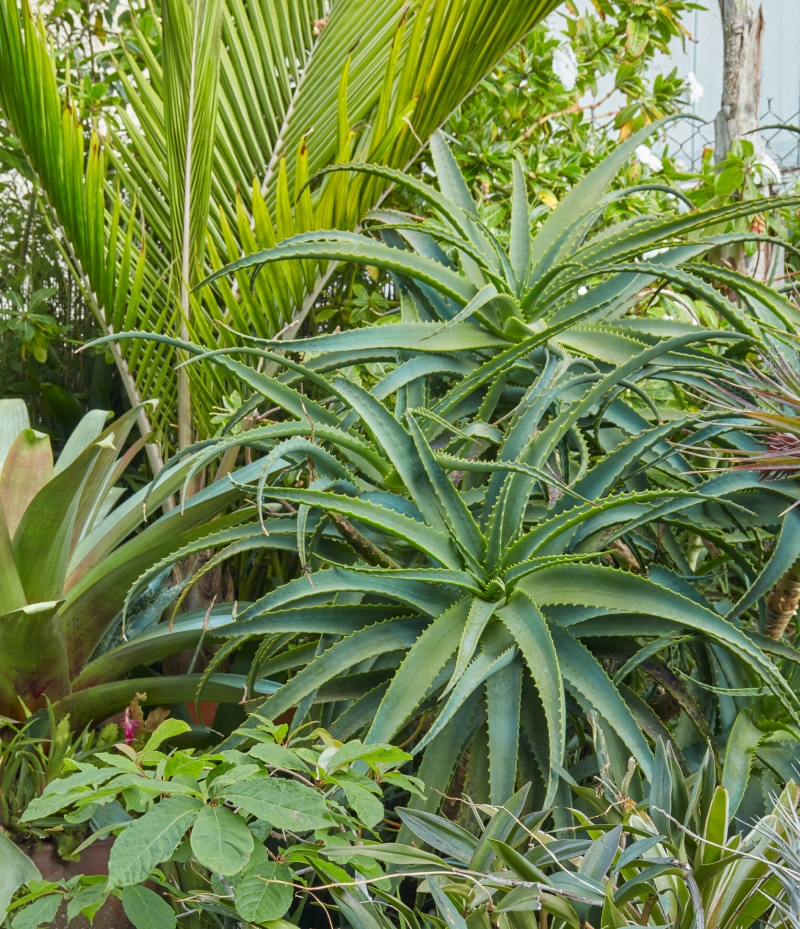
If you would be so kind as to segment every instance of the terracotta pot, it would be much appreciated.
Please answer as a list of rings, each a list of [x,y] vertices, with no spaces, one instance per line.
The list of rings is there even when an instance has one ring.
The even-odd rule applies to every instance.
[[[114,841],[114,836],[109,839],[96,842],[81,853],[81,861],[71,861],[61,858],[54,844],[48,843],[27,852],[41,873],[44,880],[50,881],[67,880],[77,875],[107,875],[109,854]],[[96,915],[91,925],[86,917],[80,916],[69,922],[69,929],[132,929],[132,925],[126,917],[120,900],[111,895]],[[51,925],[51,929],[67,929],[66,902],[59,909]]]

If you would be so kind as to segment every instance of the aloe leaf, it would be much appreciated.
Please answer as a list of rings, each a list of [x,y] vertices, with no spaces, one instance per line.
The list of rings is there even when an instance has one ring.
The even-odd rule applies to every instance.
[[[248,268],[257,268],[269,262],[308,258],[341,262],[351,262],[374,266],[398,274],[405,275],[434,287],[463,306],[474,296],[477,288],[458,273],[406,250],[394,249],[359,234],[340,232],[302,234],[287,239],[278,246],[253,253],[235,261],[207,277],[198,287],[209,285],[221,277]]]
[[[358,386],[342,378],[337,378],[334,384],[361,418],[378,445],[386,451],[396,471],[408,490],[417,507],[433,529],[445,535],[447,531],[446,523],[440,512],[439,499],[428,475],[412,438],[396,419],[370,394]],[[449,539],[444,544],[450,547]],[[460,565],[449,563],[455,567]]]
[[[451,537],[466,558],[469,569],[473,571],[481,578],[485,573],[482,565],[486,543],[471,513],[450,479],[437,462],[429,445],[414,417],[411,410],[406,415],[407,422],[422,465],[433,487],[441,513],[450,530]]]
[[[549,627],[540,611],[526,595],[516,592],[497,614],[504,623],[517,644],[526,663],[542,702],[547,723],[550,767],[545,773],[547,785],[544,806],[551,806],[558,784],[558,774],[552,763],[560,764],[566,746],[566,711],[563,684],[558,656]]]
[[[340,675],[358,663],[398,649],[407,650],[411,648],[424,627],[424,621],[416,617],[410,617],[382,622],[353,633],[328,648],[311,663],[292,678],[261,706],[258,714],[274,719],[328,681]],[[258,723],[257,718],[251,718],[240,731],[255,727]],[[241,734],[234,741],[242,742]]]
[[[796,507],[791,509],[785,514],[779,535],[771,556],[766,564],[753,583],[735,605],[730,609],[725,618],[732,622],[746,610],[757,603],[759,599],[767,594],[777,582],[792,566],[800,555],[800,512]]]
[[[527,282],[530,258],[531,240],[526,180],[521,162],[519,158],[512,163],[513,178],[511,223],[509,255],[517,285],[517,294]]]
[[[541,279],[544,273],[557,262],[562,255],[572,249],[581,230],[581,222],[597,205],[616,174],[639,145],[668,121],[662,119],[651,124],[621,144],[569,192],[550,215],[533,242],[528,285],[534,284]]]
[[[490,675],[486,681],[488,730],[489,736],[489,760],[490,804],[500,805],[508,801],[514,791],[516,781],[520,720],[520,709],[522,685],[522,664],[518,657]]]
[[[611,725],[641,766],[644,775],[649,781],[653,775],[653,756],[639,727],[630,711],[606,673],[587,649],[565,629],[552,623],[550,627],[563,676],[571,690],[577,693]]]
[[[475,597],[471,601],[460,639],[456,661],[452,676],[443,692],[443,696],[447,694],[455,687],[474,656],[479,641],[488,623],[498,606],[497,602],[489,602],[479,597]]]
[[[742,709],[737,715],[727,740],[722,777],[722,786],[727,790],[729,798],[729,815],[734,816],[743,798],[748,784],[756,750],[766,734],[755,725],[749,709]]]
[[[537,605],[566,604],[603,608],[621,612],[649,613],[654,617],[669,619],[709,636],[739,657],[764,680],[791,711],[796,701],[782,677],[764,655],[743,632],[717,614],[667,589],[638,576],[594,565],[565,564],[545,567],[526,578],[519,585]]]
[[[276,486],[264,488],[263,495],[275,499],[304,504],[335,512],[360,521],[408,542],[438,561],[454,569],[460,568],[460,560],[449,537],[429,527],[394,510],[354,497],[328,492]]]
[[[457,647],[459,638],[468,614],[471,598],[467,597],[460,600],[437,618],[426,628],[409,650],[393,677],[371,724],[367,738],[367,742],[385,742],[392,738],[423,700],[438,675],[445,666]]]
[[[448,698],[446,704],[439,711],[433,725],[413,749],[413,753],[417,754],[433,741],[473,692],[491,676],[510,664],[516,656],[516,649],[507,634],[496,634],[492,636],[487,634],[483,642],[482,650],[474,659],[461,677]]]

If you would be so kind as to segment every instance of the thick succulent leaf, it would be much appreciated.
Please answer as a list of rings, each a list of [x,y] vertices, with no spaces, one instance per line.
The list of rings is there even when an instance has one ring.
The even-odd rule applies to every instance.
[[[486,543],[470,511],[449,477],[438,464],[430,447],[422,431],[410,411],[406,415],[410,431],[420,459],[436,494],[442,516],[449,528],[452,539],[462,552],[467,562],[467,566],[481,578],[483,574],[483,557],[485,553]]]
[[[529,287],[540,281],[562,256],[573,249],[583,230],[583,223],[596,207],[617,173],[638,146],[663,125],[664,119],[648,126],[621,144],[570,191],[548,218],[542,229],[534,239],[528,281]]]
[[[554,765],[560,765],[566,745],[566,711],[563,684],[559,659],[549,627],[541,613],[527,595],[517,591],[505,606],[498,610],[497,615],[504,623],[517,644],[530,672],[542,702],[547,723],[550,767],[546,773],[547,789],[544,805],[550,806],[554,798],[559,776]]]
[[[393,738],[400,727],[412,714],[425,697],[428,691],[458,646],[458,641],[467,618],[472,600],[467,597],[460,600],[428,626],[409,650],[395,674],[371,724],[367,738],[367,742],[386,742]]]
[[[509,800],[514,791],[516,781],[520,723],[520,708],[522,688],[522,663],[518,657],[494,673],[486,680],[488,730],[489,736],[489,762],[490,804],[501,805]]]
[[[264,488],[263,494],[270,498],[317,507],[323,510],[329,510],[363,522],[390,535],[402,539],[438,561],[454,569],[461,567],[458,554],[449,538],[429,527],[394,510],[358,498],[330,492],[277,486]]]
[[[778,538],[770,558],[751,586],[729,611],[725,618],[732,622],[769,592],[779,579],[785,575],[800,556],[800,513],[797,508],[792,508],[785,514]]]
[[[545,567],[524,579],[519,585],[537,605],[568,604],[639,613],[646,612],[657,618],[669,619],[709,636],[737,656],[763,679],[792,712],[796,701],[780,674],[748,637],[717,614],[643,577],[594,565],[565,564]]]
[[[257,269],[268,263],[290,259],[310,258],[320,261],[350,262],[374,266],[393,273],[410,277],[422,283],[429,284],[462,306],[466,305],[475,295],[477,289],[457,272],[448,269],[439,264],[407,250],[396,249],[354,233],[330,232],[301,234],[286,240],[276,247],[252,253],[236,261],[207,277],[199,286],[207,286],[226,274],[246,269]]]
[[[470,602],[467,616],[462,628],[454,670],[449,682],[443,693],[444,696],[451,691],[456,685],[473,658],[481,637],[487,625],[498,606],[497,602],[490,602],[477,596]]]
[[[241,613],[239,621],[244,622],[299,601],[306,601],[312,606],[331,600],[336,593],[351,591],[365,595],[374,594],[406,605],[432,616],[438,615],[448,608],[456,598],[455,594],[421,581],[410,580],[400,581],[393,579],[391,570],[373,575],[359,573],[337,568],[316,571],[313,576],[313,588],[306,577],[298,578],[267,594]]]
[[[412,437],[376,398],[359,386],[342,378],[336,378],[334,384],[350,405],[358,414],[380,448],[384,449],[419,510],[432,528],[441,533],[443,541],[447,535],[447,525],[440,512],[439,498],[427,473]]]
[[[461,677],[449,696],[445,705],[439,711],[433,725],[412,751],[416,754],[432,742],[476,689],[492,675],[500,671],[513,661],[516,655],[516,650],[508,634],[496,627],[487,631],[482,642],[481,650]]]
[[[604,670],[587,649],[565,629],[552,623],[551,630],[563,677],[572,691],[597,712],[610,724],[640,765],[644,775],[648,780],[652,777],[654,760],[643,734],[626,704]]]
[[[310,664],[279,689],[259,710],[259,714],[274,719],[327,682],[341,675],[358,663],[398,649],[407,650],[411,648],[426,624],[416,616],[379,623],[356,632],[329,647]],[[239,732],[258,725],[258,720],[252,717]],[[225,744],[241,743],[241,735]]]
[[[722,786],[727,790],[729,797],[729,811],[731,816],[735,814],[744,796],[748,783],[756,750],[766,734],[756,726],[749,709],[743,709],[737,715],[727,740],[722,777]]]

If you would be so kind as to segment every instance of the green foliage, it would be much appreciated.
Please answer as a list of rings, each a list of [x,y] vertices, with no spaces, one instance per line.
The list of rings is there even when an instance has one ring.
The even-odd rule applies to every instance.
[[[67,775],[49,785],[26,809],[25,821],[34,823],[59,811],[68,821],[87,821],[107,808],[116,809],[103,828],[97,827],[78,851],[111,832],[119,833],[110,855],[108,879],[87,877],[49,884],[33,878],[29,870],[17,873],[10,893],[26,883],[30,892],[12,904],[13,926],[34,924],[65,898],[74,913],[97,909],[110,893],[120,897],[127,915],[138,929],[175,925],[176,912],[214,913],[260,923],[282,918],[291,906],[295,890],[307,885],[306,872],[333,867],[319,854],[322,844],[351,847],[383,821],[383,786],[419,794],[420,782],[395,770],[411,756],[391,745],[336,741],[322,729],[306,735],[266,722],[248,733],[251,749],[195,756],[192,751],[160,752],[164,743],[189,728],[185,723],[167,720],[150,737],[141,753],[119,744],[116,753],[99,753],[91,762],[67,762]],[[187,868],[203,875],[203,893],[184,892],[176,878]],[[0,861],[5,872],[19,853],[0,844]],[[378,807],[377,817],[360,815],[365,795]],[[147,881],[168,892],[176,910],[152,890],[142,886]],[[383,875],[382,869],[367,860],[363,873]],[[280,764],[265,760],[278,753]]]
[[[125,640],[121,612],[127,592],[140,573],[167,556],[174,547],[207,534],[209,521],[239,499],[241,493],[228,478],[219,481],[180,510],[174,509],[157,518],[151,517],[183,481],[179,471],[156,489],[149,485],[121,501],[125,489],[117,485],[124,468],[140,450],[146,437],[127,443],[138,411],[134,408],[105,428],[106,411],[94,410],[82,419],[54,463],[49,437],[29,427],[27,410],[21,400],[0,400],[0,714],[17,720],[52,701],[57,720],[70,713],[75,728],[126,706],[137,692],[148,692],[153,703],[182,701],[193,695],[201,675],[169,679],[119,680],[119,662],[128,659],[127,668],[155,662],[199,640],[205,615],[187,615],[172,639],[163,635],[150,640],[149,656],[132,637],[155,623],[166,605],[180,595],[180,586],[169,588],[163,567],[155,585],[136,603]],[[213,683],[222,699],[239,699],[239,682],[217,674]],[[247,511],[224,517],[215,525],[230,527],[247,515]],[[231,617],[230,607],[216,614],[215,625]],[[115,681],[110,690],[101,686]]]
[[[693,774],[685,777],[671,748],[660,739],[656,745],[657,773],[647,791],[632,759],[617,783],[602,732],[594,719],[595,750],[601,761],[601,773],[592,786],[581,786],[566,775],[560,792],[571,808],[561,815],[562,825],[550,825],[552,810],[527,811],[530,783],[523,786],[500,807],[462,799],[465,827],[435,814],[397,806],[393,812],[403,825],[395,841],[388,842],[361,821],[347,791],[341,792],[342,778],[369,786],[378,799],[389,778],[415,793],[417,785],[394,770],[405,755],[392,746],[334,742],[323,729],[305,737],[268,723],[248,732],[250,751],[228,751],[194,758],[189,752],[108,755],[65,778],[59,794],[67,807],[89,809],[116,795],[137,818],[109,827],[121,833],[112,853],[108,876],[46,884],[26,872],[15,875],[13,885],[28,887],[11,905],[12,927],[39,925],[66,898],[70,913],[92,913],[110,893],[121,897],[126,914],[138,929],[175,926],[177,912],[211,926],[220,918],[283,926],[298,925],[306,900],[331,905],[351,927],[375,927],[486,924],[490,920],[519,929],[551,921],[553,925],[673,925],[688,929],[700,923],[715,929],[745,929],[757,921],[793,911],[799,792],[793,781],[773,801],[767,816],[738,827],[726,787],[718,783],[710,751]],[[319,804],[325,818],[311,836],[302,824],[291,831],[240,807],[236,787],[256,779],[268,784],[292,784]],[[255,749],[265,746],[292,756],[305,775],[262,764]],[[115,850],[124,847],[150,856],[135,876]],[[181,883],[189,867],[202,881],[189,892]],[[19,852],[0,843],[3,864],[18,860]],[[220,844],[241,851],[212,863]],[[411,908],[400,880],[416,891]],[[192,775],[173,773],[193,764]],[[167,891],[163,897],[142,883]]]
[[[370,214],[379,237],[333,232],[303,234],[232,265],[236,274],[288,259],[344,260],[382,268],[394,275],[404,300],[400,322],[303,340],[302,363],[277,354],[280,342],[236,351],[285,367],[281,377],[268,377],[232,359],[233,351],[202,352],[196,345],[180,344],[241,380],[258,400],[283,409],[285,420],[219,439],[198,449],[185,480],[222,453],[246,445],[262,450],[261,473],[251,479],[265,533],[239,536],[237,546],[275,545],[273,532],[294,536],[304,575],[265,594],[237,615],[240,635],[299,632],[288,611],[328,604],[336,623],[304,626],[325,636],[288,667],[302,667],[263,706],[273,718],[296,706],[299,723],[314,702],[336,701],[334,683],[349,674],[354,702],[342,715],[342,726],[385,742],[431,712],[436,718],[412,748],[437,768],[435,787],[445,793],[458,761],[471,742],[476,791],[498,805],[513,793],[524,770],[538,771],[535,797],[551,804],[575,720],[594,710],[651,778],[655,768],[648,740],[666,732],[642,699],[648,677],[675,696],[690,725],[680,733],[681,747],[701,752],[712,733],[693,697],[656,655],[688,635],[697,687],[759,687],[797,724],[797,696],[754,632],[731,622],[743,616],[752,624],[758,604],[798,552],[796,536],[785,532],[771,555],[750,545],[749,531],[777,533],[791,489],[733,472],[697,475],[675,444],[742,444],[741,420],[732,410],[700,415],[690,392],[701,389],[723,398],[732,365],[768,327],[792,324],[792,304],[762,284],[702,260],[711,249],[743,239],[738,233],[716,233],[720,223],[796,200],[754,200],[666,218],[656,215],[603,228],[605,188],[646,134],[629,139],[573,189],[538,232],[531,228],[523,179],[516,167],[508,247],[504,249],[481,220],[458,168],[441,136],[432,143],[440,190],[380,166],[339,166],[399,183],[428,204],[434,216],[424,221],[385,210]],[[715,325],[706,327],[646,316],[651,293],[666,281],[706,305]],[[703,592],[699,553],[689,548],[702,538],[719,547],[726,589]],[[727,661],[750,685],[719,682],[716,666]],[[724,710],[712,718],[724,741],[732,718]],[[723,282],[741,295],[735,304],[711,286]],[[391,604],[377,626],[373,604]],[[741,548],[720,537],[740,531]],[[270,666],[255,661],[251,681]],[[278,505],[297,515],[274,517]]]

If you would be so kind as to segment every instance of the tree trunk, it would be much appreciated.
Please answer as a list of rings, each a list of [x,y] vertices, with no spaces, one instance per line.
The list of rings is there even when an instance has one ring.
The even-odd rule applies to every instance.
[[[800,602],[800,558],[781,579],[769,595],[766,602],[766,618],[764,630],[765,634],[776,640],[780,640],[788,625],[797,613]]]
[[[723,161],[730,150],[733,141],[746,137],[753,142],[756,152],[764,151],[763,141],[758,133],[751,133],[758,128],[761,73],[762,40],[764,25],[763,13],[760,4],[757,11],[753,8],[753,0],[719,0],[723,25],[724,54],[721,108],[715,120],[715,161]]]
[[[736,140],[745,139],[752,142],[756,155],[764,151],[763,139],[758,132],[759,120],[762,44],[764,22],[761,4],[755,11],[752,0],[719,0],[722,19],[724,48],[723,63],[723,84],[721,107],[715,119],[715,161],[724,161]],[[712,259],[745,274],[762,280],[768,278],[773,249],[765,244],[760,244],[755,253],[748,259],[744,245],[740,243],[719,249]],[[759,217],[754,217],[754,223],[759,222]]]

